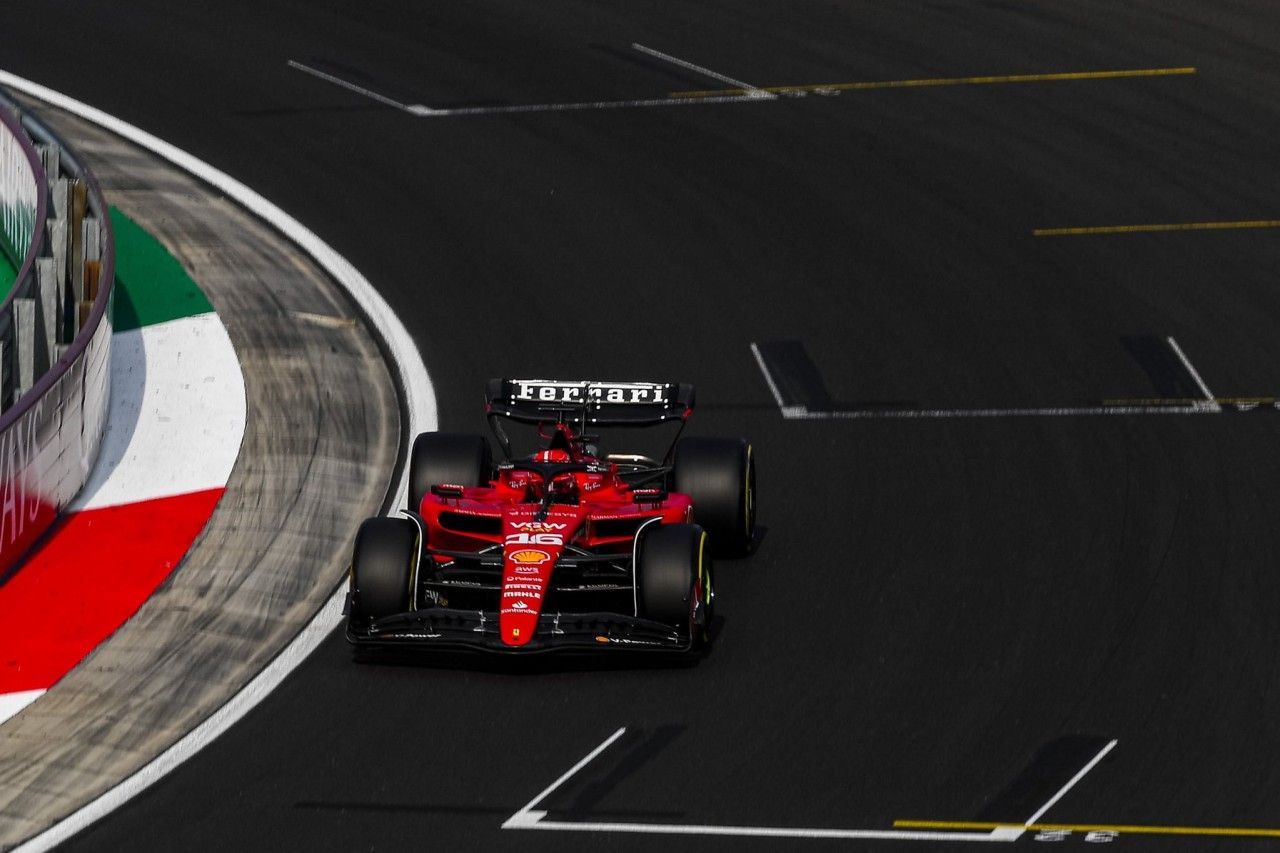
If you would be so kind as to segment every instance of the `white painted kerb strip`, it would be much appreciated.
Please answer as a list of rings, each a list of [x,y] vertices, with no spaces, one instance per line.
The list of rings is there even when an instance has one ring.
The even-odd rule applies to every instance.
[[[236,179],[166,142],[122,120],[44,86],[0,70],[0,83],[85,119],[152,152],[206,182],[269,223],[304,250],[350,293],[385,342],[393,369],[397,370],[408,416],[400,437],[405,449],[416,433],[438,429],[434,389],[415,343],[396,314],[366,278],[342,256],[293,217]],[[44,832],[15,849],[27,853],[48,850],[118,808],[198,752],[257,705],[295,669],[339,623],[345,589],[339,584],[330,599],[288,647],[224,706],[137,773]],[[406,471],[402,470],[396,481],[393,506],[402,506],[407,489]]]
[[[15,715],[46,692],[43,688],[38,690],[19,691],[8,693],[0,694],[0,724]]]
[[[220,488],[226,485],[237,458],[245,430],[246,402],[242,372],[231,341],[218,315],[211,312],[115,333],[112,344],[110,408],[98,461],[88,483],[69,507],[70,511],[102,508]]]

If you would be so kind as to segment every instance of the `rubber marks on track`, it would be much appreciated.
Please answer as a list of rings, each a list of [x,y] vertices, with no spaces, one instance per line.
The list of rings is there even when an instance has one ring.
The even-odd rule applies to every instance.
[[[231,341],[207,299],[174,258],[156,240],[117,211],[112,211],[118,250],[111,369],[111,406],[98,461],[87,485],[55,527],[0,590],[0,723],[19,711],[72,668],[137,610],[181,561],[212,514],[237,458],[247,416],[243,380]]]

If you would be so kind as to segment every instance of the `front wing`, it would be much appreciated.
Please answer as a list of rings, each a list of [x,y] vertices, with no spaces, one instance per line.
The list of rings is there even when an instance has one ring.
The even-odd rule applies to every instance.
[[[560,651],[615,650],[688,652],[692,646],[691,638],[683,637],[671,626],[637,617],[609,612],[541,614],[534,638],[522,646],[509,646],[500,639],[498,613],[440,607],[429,607],[375,620],[367,627],[355,629],[348,623],[347,640],[358,647],[463,649],[504,654],[524,654]]]

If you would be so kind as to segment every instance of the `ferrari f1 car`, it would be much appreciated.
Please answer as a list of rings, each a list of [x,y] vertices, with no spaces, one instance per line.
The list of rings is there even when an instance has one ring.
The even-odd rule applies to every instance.
[[[415,439],[410,458],[408,506],[401,517],[367,519],[358,530],[350,572],[347,637],[357,648],[410,646],[524,653],[579,649],[696,650],[707,640],[715,602],[711,555],[748,553],[755,534],[755,467],[751,446],[744,440],[680,436],[694,405],[694,389],[688,384],[496,379],[487,383],[486,414],[504,458],[495,465],[484,436],[426,432]],[[662,459],[634,453],[601,453],[599,428],[650,427],[665,423],[679,425]],[[505,428],[515,421],[537,431],[539,451],[517,456]]]

